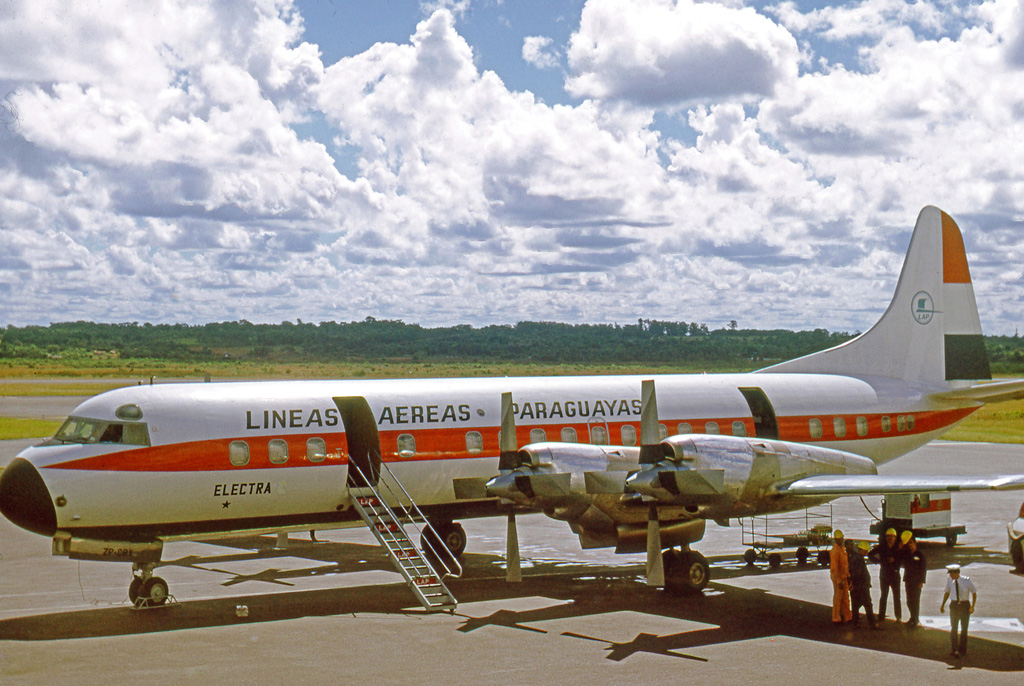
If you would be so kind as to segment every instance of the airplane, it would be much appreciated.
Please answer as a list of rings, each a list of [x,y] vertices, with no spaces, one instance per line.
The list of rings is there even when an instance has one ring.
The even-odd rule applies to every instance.
[[[53,437],[18,454],[0,474],[0,513],[24,529],[52,538],[54,555],[133,563],[129,599],[138,606],[162,605],[169,597],[167,582],[153,574],[167,541],[369,525],[399,567],[414,554],[408,542],[385,540],[407,515],[387,515],[381,501],[406,501],[425,522],[420,543],[436,563],[443,552],[452,560],[406,574],[410,587],[433,584],[437,577],[455,573],[467,536],[459,521],[489,515],[509,518],[507,579],[520,580],[516,512],[538,511],[567,523],[584,548],[614,547],[617,552],[646,552],[649,585],[693,592],[703,590],[711,576],[707,560],[690,547],[704,536],[706,522],[796,510],[846,495],[1024,488],[1024,476],[878,476],[877,467],[935,439],[986,403],[1024,397],[1024,378],[992,382],[961,232],[949,215],[930,205],[919,216],[891,304],[872,328],[842,345],[749,373],[505,378],[288,381],[165,384],[127,387],[98,395],[80,404]]]

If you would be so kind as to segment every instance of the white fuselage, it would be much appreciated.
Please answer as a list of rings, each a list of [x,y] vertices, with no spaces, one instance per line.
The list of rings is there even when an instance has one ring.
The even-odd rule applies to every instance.
[[[329,526],[347,518],[348,440],[336,398],[365,398],[376,424],[382,458],[420,506],[445,508],[448,519],[474,516],[474,504],[455,499],[453,479],[497,475],[501,393],[513,393],[518,445],[554,441],[633,446],[638,443],[641,376],[583,376],[579,377],[312,381],[175,384],[129,387],[102,394],[80,404],[71,417],[126,424],[145,424],[149,445],[102,442],[46,444],[27,449],[19,455],[37,468],[56,506],[57,530],[93,536],[136,540],[263,527]],[[818,374],[716,374],[657,376],[659,413],[664,435],[714,433],[755,436],[766,422],[756,416],[741,389],[761,389],[773,410],[778,439],[849,451],[882,464],[935,438],[974,410],[976,405],[937,404],[928,394],[941,389],[889,379]],[[139,407],[141,419],[120,420],[117,412],[126,405]]]

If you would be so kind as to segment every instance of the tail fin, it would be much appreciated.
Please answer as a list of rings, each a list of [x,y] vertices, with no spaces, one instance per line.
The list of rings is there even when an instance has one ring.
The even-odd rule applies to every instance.
[[[912,381],[943,383],[947,381],[989,379],[991,375],[961,232],[953,219],[936,207],[928,206],[919,215],[893,299],[880,320],[864,334],[839,346],[770,367],[762,371],[793,373],[826,373],[889,377]]]

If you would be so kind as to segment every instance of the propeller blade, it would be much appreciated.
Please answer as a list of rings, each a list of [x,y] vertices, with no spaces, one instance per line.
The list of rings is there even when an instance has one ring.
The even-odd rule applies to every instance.
[[[647,578],[647,585],[661,587],[665,586],[665,580],[662,553],[660,525],[656,506],[650,505],[648,511],[647,552],[647,562],[646,566]]]
[[[499,463],[499,470],[510,470],[516,467],[518,448],[518,442],[515,421],[514,405],[511,392],[504,392],[501,396],[501,425],[499,435],[499,448],[500,452]]]
[[[640,464],[652,464],[657,462],[662,458],[661,439],[654,379],[646,379],[641,382],[640,454],[639,459]]]
[[[456,499],[484,499],[489,497],[486,492],[486,485],[489,479],[484,477],[469,477],[453,479],[453,486],[454,494]]]
[[[620,494],[625,493],[625,488],[626,478],[630,472],[622,471],[605,471],[601,472],[585,472],[584,475],[586,493],[591,495],[608,494]]]
[[[506,582],[522,582],[517,529],[514,510],[510,508],[508,514],[506,565],[507,563]]]
[[[547,474],[543,473],[541,474],[532,474],[521,477],[529,481],[532,497],[558,497],[570,495],[571,474],[567,473],[563,473]]]
[[[686,496],[718,496],[724,491],[724,469],[712,469],[710,470],[680,470],[669,472],[674,479],[674,484],[679,494]]]

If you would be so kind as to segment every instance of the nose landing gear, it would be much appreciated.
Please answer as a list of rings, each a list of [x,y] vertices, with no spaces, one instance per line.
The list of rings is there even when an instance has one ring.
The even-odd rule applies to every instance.
[[[167,582],[163,579],[152,574],[156,564],[148,563],[144,564],[134,563],[132,580],[129,585],[128,592],[129,599],[136,609],[143,609],[157,607],[165,605],[169,599],[173,600],[173,596],[169,595],[169,588]]]

